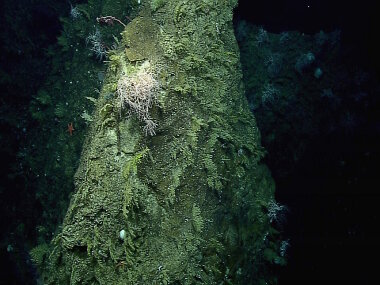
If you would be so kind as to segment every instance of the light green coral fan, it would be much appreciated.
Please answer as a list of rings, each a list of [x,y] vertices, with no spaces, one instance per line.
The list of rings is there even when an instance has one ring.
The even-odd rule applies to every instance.
[[[192,210],[192,223],[194,228],[196,232],[200,232],[203,230],[204,224],[203,217],[202,219],[201,213],[201,209],[195,204],[194,203]]]
[[[243,93],[238,49],[232,29],[232,12],[237,0],[209,1],[203,0],[181,1],[169,0],[161,7],[162,12],[152,15],[150,5],[142,3],[140,15],[127,25],[123,33],[122,45],[110,53],[109,68],[92,119],[75,179],[75,190],[60,233],[53,239],[48,265],[40,268],[46,284],[257,284],[261,280],[271,281],[263,262],[262,252],[267,246],[266,239],[273,234],[264,208],[273,198],[274,187],[268,169],[258,164],[263,155],[259,142],[259,133]],[[148,109],[147,113],[158,125],[153,136],[145,136],[143,128],[144,122],[131,104],[120,105],[121,96],[128,96],[135,85],[133,79],[142,69],[145,61],[150,63],[150,71],[160,84],[160,90],[155,90],[157,99]],[[138,102],[140,93],[135,91],[132,102]],[[122,84],[125,92],[116,92]],[[118,238],[123,230],[123,239]],[[109,93],[118,95],[110,98]]]
[[[31,249],[30,254],[31,259],[35,265],[39,266],[41,267],[47,259],[48,257],[49,252],[49,248],[48,244],[44,243],[43,243]]]

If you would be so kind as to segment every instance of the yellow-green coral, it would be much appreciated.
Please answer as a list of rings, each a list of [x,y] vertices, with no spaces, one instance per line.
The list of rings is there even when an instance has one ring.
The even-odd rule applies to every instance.
[[[201,211],[199,207],[195,204],[193,204],[192,211],[192,223],[194,228],[197,232],[201,232],[202,231],[204,226],[204,222],[202,217],[201,215]]]
[[[32,260],[37,266],[41,267],[46,259],[47,259],[49,252],[49,245],[45,243],[43,243],[31,249],[30,254]]]
[[[150,5],[153,12],[154,12],[158,9],[165,5],[166,0],[151,0],[151,5]]]

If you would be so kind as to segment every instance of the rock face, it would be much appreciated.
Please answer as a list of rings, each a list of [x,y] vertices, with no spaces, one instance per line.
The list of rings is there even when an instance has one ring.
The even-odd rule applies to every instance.
[[[266,262],[279,263],[278,245],[274,242],[275,232],[270,226],[267,208],[273,200],[274,185],[268,170],[258,163],[263,155],[255,122],[244,96],[238,49],[232,27],[232,12],[237,0],[199,0],[185,1],[169,0],[165,1],[141,1],[141,14],[126,26],[119,46],[109,52],[109,67],[82,153],[80,165],[75,176],[75,189],[61,232],[52,240],[50,256],[41,269],[42,276],[47,284],[219,284],[248,284],[271,279],[266,268]]]

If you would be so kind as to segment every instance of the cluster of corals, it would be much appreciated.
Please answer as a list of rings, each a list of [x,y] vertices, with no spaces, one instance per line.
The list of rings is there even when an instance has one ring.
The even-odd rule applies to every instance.
[[[149,112],[150,109],[157,100],[157,94],[159,87],[158,81],[153,76],[148,62],[145,62],[136,73],[131,76],[124,75],[118,80],[117,91],[118,96],[122,108],[129,107],[129,112],[136,114],[140,121],[145,122],[144,130],[146,135],[155,135],[155,130],[157,125],[152,119]]]

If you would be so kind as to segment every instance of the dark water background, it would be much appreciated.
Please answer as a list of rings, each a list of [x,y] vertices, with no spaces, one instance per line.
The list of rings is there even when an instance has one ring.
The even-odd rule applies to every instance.
[[[235,15],[258,25],[262,25],[267,31],[277,33],[288,30],[295,30],[308,34],[314,34],[322,30],[326,31],[341,30],[342,57],[349,58],[346,62],[346,68],[360,67],[369,71],[375,80],[373,95],[368,99],[369,105],[358,119],[359,123],[348,133],[338,131],[330,134],[314,136],[292,171],[288,172],[284,165],[278,165],[277,160],[285,150],[280,148],[269,150],[266,160],[272,172],[277,185],[276,196],[280,202],[289,206],[288,221],[285,231],[290,239],[289,263],[282,273],[278,284],[372,284],[377,278],[377,265],[376,258],[379,254],[378,243],[380,218],[378,209],[380,200],[378,177],[380,130],[380,112],[378,79],[380,62],[378,36],[379,21],[375,1],[241,1]],[[360,110],[363,106],[363,102],[351,103],[350,110]],[[342,82],[336,80],[337,86]],[[293,136],[289,132],[289,140]]]
[[[297,157],[290,170],[287,164],[281,164],[284,155],[282,147],[295,136],[291,133],[275,146],[269,147],[264,144],[268,151],[265,161],[270,167],[277,186],[276,199],[289,207],[287,221],[283,227],[284,235],[291,241],[288,253],[288,265],[279,272],[279,284],[370,284],[371,277],[376,279],[377,261],[380,252],[378,243],[380,231],[379,210],[380,195],[379,178],[380,106],[378,81],[380,61],[377,29],[379,25],[374,2],[368,0],[351,2],[345,1],[312,1],[286,0],[248,1],[241,1],[235,12],[235,22],[243,20],[262,27],[271,33],[295,30],[307,34],[315,34],[321,30],[328,31],[341,30],[342,58],[347,59],[347,68],[359,67],[367,72],[371,78],[370,90],[374,90],[365,100],[350,104],[350,108],[353,112],[363,109],[349,132],[341,131],[317,135],[308,140],[301,157]],[[32,96],[42,84],[49,71],[48,61],[43,50],[55,42],[61,28],[59,17],[67,14],[69,10],[67,1],[20,1],[0,1],[0,65],[1,69],[0,146],[1,169],[0,174],[0,284],[32,284],[35,273],[28,256],[26,246],[24,253],[20,245],[19,260],[12,259],[6,248],[10,242],[31,244],[35,242],[34,226],[42,211],[33,191],[26,186],[28,174],[17,169],[17,154],[27,138],[26,132],[34,126],[28,122],[27,110]],[[24,240],[14,234],[16,226],[21,220],[24,225]],[[292,159],[294,154],[286,152],[285,157]],[[4,21],[5,17],[11,17],[14,21]],[[344,84],[335,78],[337,84]],[[11,79],[5,77],[11,74]],[[17,78],[17,82],[11,80]]]

